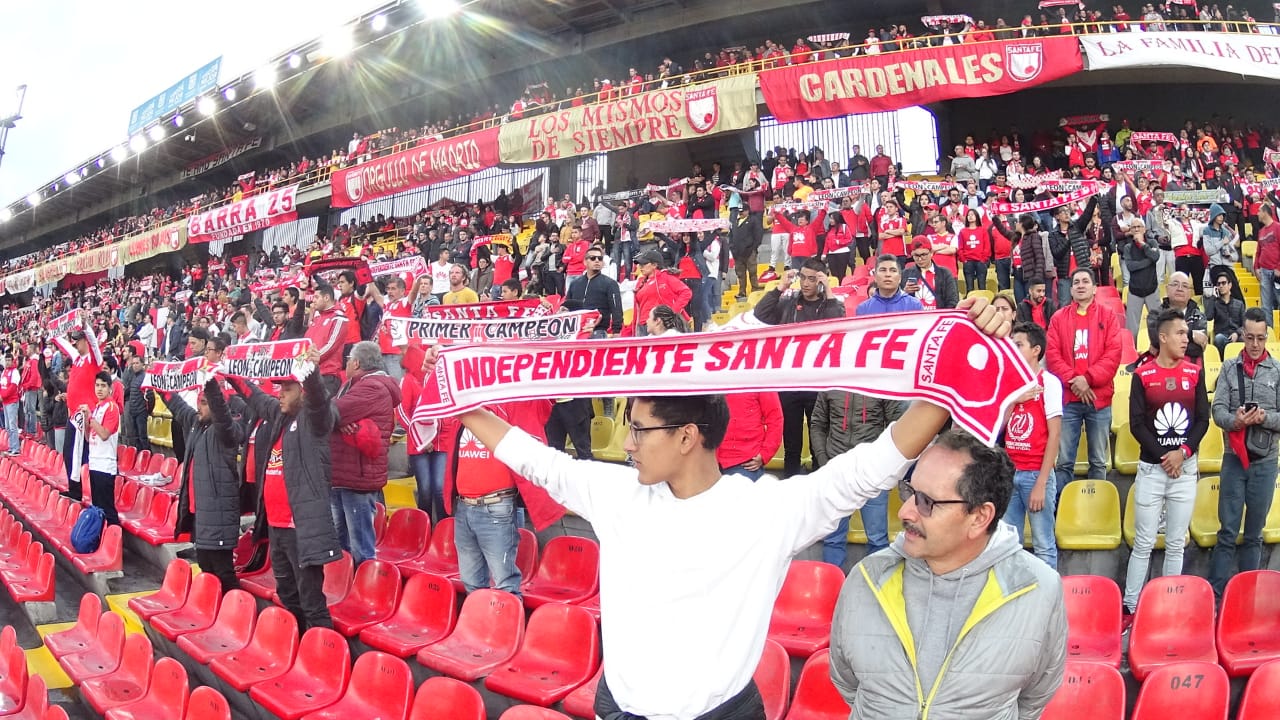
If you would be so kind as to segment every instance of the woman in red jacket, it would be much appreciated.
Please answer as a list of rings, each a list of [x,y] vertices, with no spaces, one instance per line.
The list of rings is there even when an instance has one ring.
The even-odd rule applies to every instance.
[[[806,211],[799,211],[789,220],[781,212],[773,211],[775,233],[780,230],[789,236],[787,243],[787,254],[790,259],[790,267],[797,269],[809,258],[818,255],[817,235],[821,232],[827,209],[823,208],[811,222]]]
[[[964,227],[959,231],[958,248],[958,260],[962,268],[967,292],[971,292],[975,289],[985,288],[988,268],[992,258],[991,233],[983,226],[977,210],[971,208],[964,213]]]
[[[692,297],[692,291],[674,275],[664,270],[665,260],[661,252],[653,248],[640,251],[635,257],[635,266],[639,277],[635,286],[632,328],[632,335],[645,337],[648,333],[645,323],[652,308],[658,305],[667,305],[677,312],[683,314]]]

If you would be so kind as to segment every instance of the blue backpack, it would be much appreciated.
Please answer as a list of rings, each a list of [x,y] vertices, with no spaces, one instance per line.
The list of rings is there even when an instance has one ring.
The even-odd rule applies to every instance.
[[[105,522],[105,512],[100,508],[92,505],[85,508],[79,516],[70,533],[70,542],[76,553],[83,554],[95,552],[99,547]]]

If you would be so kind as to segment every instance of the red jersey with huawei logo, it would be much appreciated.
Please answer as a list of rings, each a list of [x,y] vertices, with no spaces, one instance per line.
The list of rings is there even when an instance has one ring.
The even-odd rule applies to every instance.
[[[1048,419],[1062,416],[1063,388],[1057,377],[1042,369],[1036,381],[1045,390],[1033,399],[1018,403],[1012,409],[1006,425],[1005,444],[1007,452],[1017,471],[1039,471],[1043,464],[1048,442]]]
[[[1196,414],[1197,388],[1201,371],[1198,365],[1184,358],[1171,368],[1162,367],[1155,361],[1146,362],[1135,371],[1136,380],[1140,383],[1145,407],[1141,417],[1131,418],[1131,422],[1142,422],[1166,453],[1185,445],[1196,445],[1188,441]],[[1148,462],[1158,462],[1159,458],[1151,458],[1149,453],[1144,450],[1142,459]]]

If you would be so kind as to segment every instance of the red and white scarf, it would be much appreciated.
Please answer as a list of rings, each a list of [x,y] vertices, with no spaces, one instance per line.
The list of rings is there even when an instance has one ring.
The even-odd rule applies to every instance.
[[[843,389],[889,399],[922,398],[949,409],[956,423],[991,445],[1002,427],[1004,412],[1021,392],[1035,385],[1034,375],[1011,341],[993,339],[976,329],[961,310],[869,316],[717,332],[561,343],[491,343],[442,349],[431,379],[426,380],[413,423],[458,414],[495,402],[552,397],[683,395],[790,390],[811,391]]]
[[[482,343],[491,342],[569,340],[590,334],[600,319],[600,313],[594,309],[550,315],[498,320],[455,320],[428,318],[385,317],[382,321],[386,324],[393,346],[403,346],[415,341],[431,344],[439,342]]]

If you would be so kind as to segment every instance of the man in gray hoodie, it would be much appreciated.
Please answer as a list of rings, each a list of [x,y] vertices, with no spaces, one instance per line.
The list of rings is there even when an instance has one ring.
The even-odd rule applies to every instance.
[[[1060,576],[1052,569],[1022,549],[1014,529],[1001,521],[1011,497],[1013,466],[1004,450],[987,448],[969,434],[951,430],[920,457],[911,480],[899,482],[905,501],[899,514],[904,529],[890,548],[867,557],[852,570],[840,594],[832,627],[830,668],[833,682],[859,718],[928,718],[1003,720],[1039,717],[1061,683],[1065,663],[1067,628]]]

